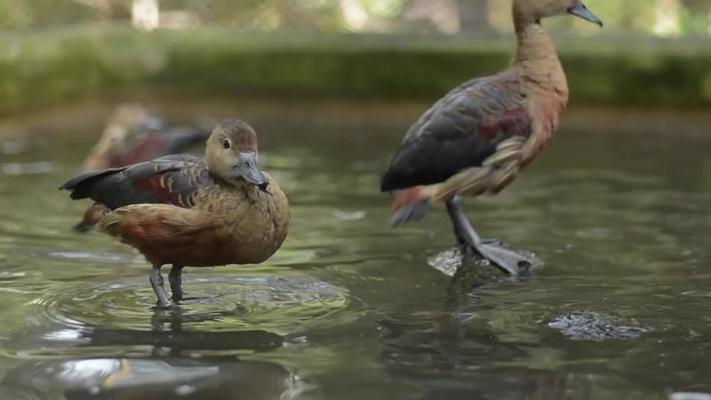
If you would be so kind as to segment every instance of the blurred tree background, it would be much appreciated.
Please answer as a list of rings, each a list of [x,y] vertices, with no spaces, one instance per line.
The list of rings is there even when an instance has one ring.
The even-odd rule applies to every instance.
[[[277,95],[314,95],[432,100],[471,76],[483,76],[504,68],[510,61],[513,48],[510,0],[0,0],[0,116],[80,99],[101,96],[116,88],[167,88],[205,93]],[[606,22],[605,30],[575,18],[553,18],[544,24],[554,35],[578,104],[705,107],[711,105],[711,0],[586,0],[590,8]]]
[[[490,33],[510,31],[509,2],[500,0],[161,0],[0,0],[0,30],[10,31],[33,30],[79,24],[133,21],[134,25],[149,29],[157,27],[180,28],[209,25],[260,31],[290,30],[328,32],[397,33],[459,33],[463,32]],[[707,36],[711,34],[711,0],[588,0],[589,6],[606,20],[608,31],[666,36],[680,36],[684,35]],[[570,26],[584,33],[595,28],[566,19],[560,19],[550,24],[554,27]]]

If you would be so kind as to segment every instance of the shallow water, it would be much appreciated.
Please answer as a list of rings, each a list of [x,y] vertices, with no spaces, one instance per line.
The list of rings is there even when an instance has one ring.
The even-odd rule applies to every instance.
[[[290,236],[278,254],[262,266],[188,270],[184,275],[187,300],[178,311],[154,310],[147,265],[137,253],[101,234],[77,235],[69,231],[88,203],[71,201],[55,188],[75,171],[99,130],[101,118],[74,109],[63,117],[69,124],[33,124],[31,117],[12,125],[19,135],[0,136],[0,378],[0,399],[169,398],[249,399],[361,399],[365,398],[458,399],[666,399],[711,398],[711,252],[707,244],[711,229],[711,162],[708,138],[680,133],[619,132],[613,120],[606,129],[584,130],[564,129],[540,159],[502,195],[467,202],[470,216],[483,235],[496,237],[537,254],[543,264],[526,277],[510,280],[454,250],[446,214],[438,209],[422,223],[395,230],[387,228],[388,197],[377,192],[378,176],[414,114],[363,111],[362,105],[340,108],[288,105],[262,110],[257,105],[239,109],[259,130],[264,168],[276,176],[291,198],[293,218]],[[178,120],[199,112],[220,116],[235,112],[231,103],[199,109],[188,102],[176,108],[159,102],[152,105]]]

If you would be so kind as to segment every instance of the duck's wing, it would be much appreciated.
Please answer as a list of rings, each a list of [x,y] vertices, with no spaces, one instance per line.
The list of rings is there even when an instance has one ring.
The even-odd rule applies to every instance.
[[[206,164],[201,158],[190,155],[173,155],[125,167],[84,173],[72,178],[59,188],[70,191],[73,199],[90,198],[112,209],[132,204],[151,203],[165,203],[187,208],[194,206],[194,195],[197,191],[216,184],[208,172]]]
[[[479,166],[497,151],[497,145],[503,141],[514,136],[529,137],[531,130],[531,118],[524,107],[525,96],[521,89],[521,83],[516,74],[505,73],[496,76],[469,81],[456,88],[440,100],[431,108],[410,128],[383,177],[381,187],[382,191],[391,191],[421,185],[429,185],[445,181],[464,169]]]
[[[168,204],[135,204],[118,208],[100,220],[99,225],[100,229],[114,236],[120,237],[130,242],[129,244],[168,242],[174,242],[178,241],[184,244],[189,244],[192,237],[223,226],[222,224],[214,220],[212,215],[199,210],[188,209]]]

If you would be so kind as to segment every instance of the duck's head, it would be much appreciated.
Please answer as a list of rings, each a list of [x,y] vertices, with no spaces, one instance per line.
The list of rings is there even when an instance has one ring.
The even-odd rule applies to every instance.
[[[133,103],[127,103],[117,106],[109,118],[107,126],[122,129],[126,131],[125,135],[127,139],[153,131],[158,131],[165,128],[165,124],[162,119],[152,114],[141,105]]]
[[[514,12],[515,16],[519,21],[534,22],[538,22],[543,18],[560,15],[571,15],[576,16],[590,22],[603,26],[603,22],[589,10],[582,0],[514,0]]]
[[[253,128],[243,121],[236,119],[228,119],[222,121],[215,127],[207,141],[206,152],[206,158],[209,171],[223,180],[233,184],[244,182],[254,185],[265,191],[268,184],[266,177],[257,167],[258,158],[257,135]]]

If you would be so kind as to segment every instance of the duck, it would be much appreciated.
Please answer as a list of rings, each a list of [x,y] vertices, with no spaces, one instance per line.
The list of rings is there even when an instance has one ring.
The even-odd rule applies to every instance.
[[[109,210],[98,221],[99,229],[138,250],[152,266],[149,280],[160,308],[178,304],[183,299],[182,282],[183,267],[208,267],[232,264],[259,264],[271,257],[281,246],[287,237],[290,218],[289,201],[274,178],[258,169],[258,151],[257,134],[250,125],[240,119],[226,119],[217,124],[206,141],[205,157],[184,154],[164,156],[156,159],[126,166],[82,173],[66,181],[59,189],[68,191],[73,200],[89,198]],[[161,268],[171,264],[169,275],[171,298],[166,294]]]
[[[548,17],[570,14],[603,27],[603,22],[580,0],[514,0],[512,9],[517,45],[516,55],[512,65],[495,75],[472,79],[456,87],[430,107],[407,131],[381,179],[381,191],[394,193],[392,225],[397,226],[422,219],[435,205],[444,204],[449,215],[457,242],[465,250],[470,250],[507,274],[516,275],[533,265],[536,257],[507,247],[499,239],[481,239],[463,210],[462,198],[497,194],[511,183],[523,168],[537,157],[558,129],[560,115],[568,103],[569,90],[565,73],[553,41],[540,22]]]
[[[182,152],[205,141],[212,131],[199,125],[188,127],[168,127],[164,120],[147,110],[143,105],[136,103],[125,103],[117,106],[110,115],[100,138],[88,154],[83,163],[82,171],[91,171],[119,167],[149,160],[165,155]],[[86,209],[80,222],[73,226],[74,232],[83,233],[91,231],[100,218],[110,210],[100,204],[96,203]]]

